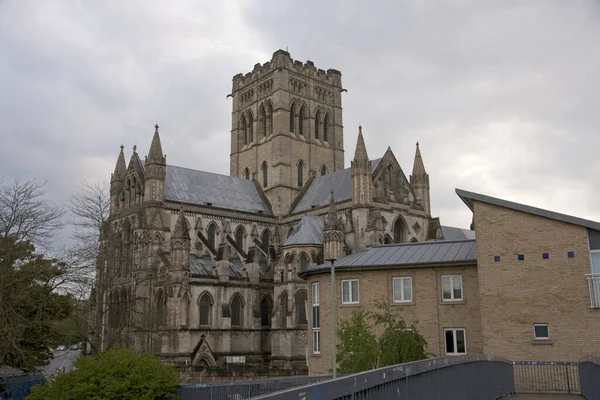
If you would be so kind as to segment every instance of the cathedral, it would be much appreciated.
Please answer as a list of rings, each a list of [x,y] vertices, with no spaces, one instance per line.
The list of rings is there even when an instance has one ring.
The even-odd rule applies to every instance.
[[[215,371],[229,368],[232,363],[244,362],[244,370],[276,369],[296,373],[307,373],[307,285],[298,272],[379,244],[465,238],[470,232],[442,226],[431,214],[429,178],[417,143],[411,176],[407,178],[390,147],[379,158],[369,158],[360,126],[350,168],[345,168],[341,71],[317,69],[313,62],[294,61],[288,52],[279,49],[265,65],[256,64],[250,73],[233,76],[230,175],[223,175],[169,164],[163,150],[157,124],[148,154],[142,159],[135,148],[127,164],[122,146],[110,182],[110,215],[101,232],[96,284],[91,297],[92,312],[91,349],[100,351],[119,346],[132,346],[155,354],[167,362],[198,371]]]

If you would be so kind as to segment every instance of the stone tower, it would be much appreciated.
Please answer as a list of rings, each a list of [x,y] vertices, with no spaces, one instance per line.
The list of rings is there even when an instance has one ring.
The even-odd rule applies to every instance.
[[[429,177],[426,172],[419,147],[418,141],[416,145],[416,150],[412,174],[410,176],[410,183],[415,193],[417,203],[422,205],[424,210],[429,217],[431,215],[430,200],[430,192]]]
[[[344,168],[343,132],[341,98],[341,73],[333,69],[325,70],[317,69],[312,61],[303,62],[293,60],[287,51],[277,50],[271,60],[263,65],[257,63],[251,73],[234,75],[232,94],[233,101],[232,112],[230,175],[256,180],[262,187],[272,206],[275,215],[287,214],[295,197],[315,174],[321,175]]]

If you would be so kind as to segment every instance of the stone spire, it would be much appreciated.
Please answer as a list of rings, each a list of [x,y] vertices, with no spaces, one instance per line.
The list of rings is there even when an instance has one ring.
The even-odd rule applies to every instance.
[[[124,180],[126,173],[126,166],[124,154],[124,147],[122,144],[120,147],[120,151],[116,165],[114,171],[111,181],[112,182],[121,182]]]
[[[179,239],[190,240],[189,230],[184,215],[183,206],[181,206],[178,218],[175,225],[172,237],[172,239]]]
[[[359,125],[359,132],[355,152],[354,159],[351,163],[351,172],[353,184],[353,205],[370,205],[372,202],[372,164],[368,156],[362,132],[362,127]]]
[[[426,175],[426,173],[419,146],[419,144],[417,141],[416,146],[416,151],[414,160],[412,176],[419,176]]]
[[[410,176],[410,184],[414,191],[416,196],[416,202],[421,205],[428,215],[431,215],[430,202],[430,193],[429,176],[425,169],[418,142],[416,144],[416,150],[412,174]]]
[[[325,219],[324,228],[326,230],[332,230],[341,231],[343,230],[341,222],[337,216],[336,208],[335,207],[334,193],[335,192],[331,191],[330,204],[328,214]]]
[[[362,133],[362,126],[359,126],[359,131],[355,153],[354,158],[354,162],[368,162],[369,160],[368,155],[366,149],[366,147]]]
[[[334,194],[332,190],[329,210],[324,222],[324,236],[323,240],[324,250],[323,254],[325,260],[336,259],[340,258],[343,254],[344,236],[342,223],[337,216],[337,213],[335,207]]]
[[[148,156],[145,163],[146,165],[155,164],[162,165],[166,165],[166,161],[163,153],[160,139],[159,134],[159,127],[157,123],[155,126],[155,132],[151,144]]]

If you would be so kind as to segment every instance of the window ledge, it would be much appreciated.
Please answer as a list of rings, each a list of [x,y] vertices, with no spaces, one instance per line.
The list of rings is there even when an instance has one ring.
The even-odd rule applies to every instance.
[[[343,303],[339,305],[341,306],[339,307],[359,307],[362,305],[359,303]]]
[[[538,340],[534,339],[533,341],[532,339],[532,345],[552,345],[554,344],[552,340]]]
[[[404,302],[402,301],[398,301],[396,302],[392,302],[391,305],[394,306],[414,306],[415,304],[415,302],[413,301],[408,301]]]
[[[462,305],[466,304],[466,301],[464,300],[443,300],[439,303],[442,305]]]
[[[316,358],[321,358],[321,353],[311,353],[311,357]]]

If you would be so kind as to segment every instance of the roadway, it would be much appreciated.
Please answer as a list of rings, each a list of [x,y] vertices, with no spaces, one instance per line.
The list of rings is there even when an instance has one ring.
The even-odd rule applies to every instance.
[[[518,395],[508,398],[512,400],[514,399],[529,400],[571,400],[582,399],[584,398],[578,395],[556,394],[516,394]]]
[[[41,373],[47,378],[48,378],[56,374],[59,370],[65,372],[69,372],[73,370],[75,360],[81,356],[81,350],[71,350],[69,349],[65,351],[58,351],[54,353],[54,358],[50,360],[49,364],[41,369]]]

